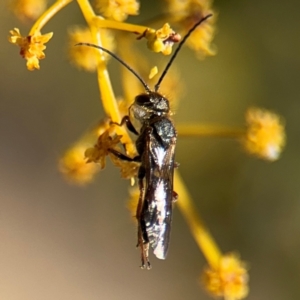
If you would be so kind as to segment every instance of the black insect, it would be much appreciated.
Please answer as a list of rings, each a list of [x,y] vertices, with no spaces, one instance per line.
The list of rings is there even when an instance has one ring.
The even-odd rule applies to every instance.
[[[138,154],[134,159],[113,149],[109,150],[120,159],[127,161],[141,162],[138,173],[138,181],[140,193],[136,216],[138,223],[138,242],[137,246],[141,248],[141,259],[142,263],[141,268],[151,269],[148,254],[150,245],[155,256],[160,259],[165,259],[168,251],[172,218],[172,207],[173,201],[177,198],[177,194],[173,190],[173,175],[176,164],[174,159],[177,136],[176,130],[173,123],[170,118],[169,100],[158,92],[159,87],[163,79],[183,44],[193,31],[203,22],[208,19],[212,15],[207,15],[197,22],[188,32],[179,44],[154,88],[152,91],[142,78],[128,65],[113,53],[106,49],[99,46],[87,43],[83,43],[77,44],[94,47],[100,49],[114,57],[138,78],[147,92],[136,96],[134,103],[128,108],[141,125],[139,133],[134,127],[130,120],[129,116],[125,116],[119,126],[126,124],[129,130],[137,135],[136,146]]]

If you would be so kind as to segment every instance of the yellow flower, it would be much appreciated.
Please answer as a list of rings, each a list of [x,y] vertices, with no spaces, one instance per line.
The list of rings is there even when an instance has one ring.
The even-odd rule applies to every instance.
[[[180,41],[181,37],[180,35],[173,30],[172,29],[168,23],[167,23],[163,25],[163,27],[157,30],[151,29],[147,29],[143,35],[139,38],[145,37],[147,40],[147,45],[149,49],[155,52],[161,52],[165,55],[169,55],[171,53],[173,44]]]
[[[261,109],[257,108],[252,108],[247,111],[246,116],[247,128],[246,135],[242,141],[246,151],[261,158],[266,160],[273,161],[278,159],[285,145],[286,138],[285,133],[284,124],[280,116],[266,110]]]
[[[13,28],[15,29],[10,31],[11,37],[9,37],[9,41],[14,44],[21,48],[20,55],[27,60],[27,66],[28,70],[40,69],[39,60],[44,59],[45,55],[43,51],[46,47],[44,44],[48,42],[51,38],[53,34],[52,32],[44,35],[37,31],[32,36],[22,37],[18,28]]]
[[[139,169],[140,163],[136,162],[132,162],[121,160],[117,156],[110,152],[110,149],[113,149],[119,152],[120,151],[118,147],[120,143],[122,136],[115,134],[111,135],[112,126],[110,128],[100,135],[98,139],[97,144],[90,148],[86,149],[85,154],[85,158],[87,159],[87,163],[97,163],[100,167],[100,169],[104,169],[106,165],[106,156],[109,155],[111,160],[116,167],[120,168],[122,178],[129,179],[136,177]]]
[[[94,1],[96,9],[105,17],[109,19],[112,19],[116,21],[123,21],[127,19],[128,15],[137,15],[139,12],[139,2],[135,0],[96,0]]]
[[[122,160],[118,158],[113,154],[110,153],[110,157],[113,163],[116,167],[120,168],[121,176],[122,178],[127,179],[133,179],[137,176],[139,167],[140,167],[140,163],[138,162],[130,162]]]
[[[108,130],[109,126],[109,122],[106,118],[100,122],[94,127],[89,130],[81,137],[76,142],[70,149],[68,149],[59,162],[59,170],[65,177],[69,181],[76,184],[83,185],[89,183],[94,177],[97,172],[101,170],[101,165],[87,162],[85,153],[87,148],[93,144],[96,139],[106,131]]]
[[[64,157],[60,160],[59,164],[59,168],[60,172],[64,175],[67,180],[73,183],[83,185],[88,183],[92,180],[94,176],[100,169],[97,164],[87,163],[84,154],[86,147],[85,145],[79,145],[72,148],[65,153]]]
[[[216,17],[212,16],[214,17],[207,19],[204,23],[197,27],[190,37],[187,41],[187,45],[193,50],[197,52],[196,53],[199,58],[203,58],[206,55],[215,55],[216,53],[216,47],[213,45],[211,45],[212,41],[214,37],[215,30],[214,25],[214,18]]]
[[[212,1],[206,0],[188,0],[184,1],[178,0],[168,0],[168,6],[167,11],[172,17],[174,21],[180,25],[182,34],[186,33],[195,23],[205,16],[212,13],[213,17],[210,18],[196,28],[187,41],[187,45],[196,52],[199,57],[202,57],[206,55],[213,55],[216,53],[216,49],[211,45],[211,43],[215,33],[215,28],[214,24],[216,19],[216,13],[212,11],[211,4]]]
[[[167,0],[167,9],[166,9],[169,14],[173,14],[172,18],[178,22],[189,19],[194,19],[194,23],[199,20],[206,15],[212,12],[211,8],[212,4],[212,0],[183,0],[185,1],[179,0]]]
[[[99,165],[101,169],[105,168],[106,162],[105,160],[107,155],[110,154],[109,149],[113,149],[114,148],[120,143],[121,137],[122,136],[116,135],[112,136],[110,135],[110,131],[109,129],[104,132],[104,133],[100,135],[97,141],[97,143],[94,147],[86,149],[85,154],[85,159],[86,157],[88,163],[93,162],[99,164]]]
[[[30,21],[35,20],[43,13],[46,8],[47,4],[47,0],[13,0],[10,6],[11,9],[16,16],[18,18],[22,21]]]
[[[234,254],[228,254],[222,256],[220,260],[218,268],[213,268],[209,267],[204,270],[202,281],[205,287],[213,296],[222,297],[226,300],[236,300],[243,299],[247,296],[249,291],[248,284],[248,273],[244,263]]]
[[[88,43],[93,43],[92,35],[88,27],[73,26],[68,32],[69,36],[69,41],[68,52],[70,60],[74,65],[87,71],[92,72],[96,71],[97,67],[97,56],[96,54],[98,50],[92,47],[82,46],[75,46],[76,44],[81,42]],[[103,47],[109,49],[107,50],[113,51],[114,47],[114,38],[110,31],[105,29],[100,29],[101,35],[101,39]],[[104,53],[106,58],[110,58],[109,54]]]

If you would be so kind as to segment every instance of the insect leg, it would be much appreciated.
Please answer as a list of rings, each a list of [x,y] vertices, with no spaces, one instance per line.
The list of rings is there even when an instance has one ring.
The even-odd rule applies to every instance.
[[[138,224],[138,240],[137,247],[140,247],[141,251],[141,259],[142,263],[141,268],[143,269],[148,268],[146,269],[151,269],[151,265],[148,258],[149,246],[148,236],[147,235],[145,223],[142,217],[141,218],[141,213],[143,204],[144,192],[144,185],[143,180],[145,176],[145,171],[143,167],[140,167],[138,175],[139,183],[139,187],[140,193],[139,200],[136,213],[136,217]],[[118,152],[118,151],[113,149],[109,149],[109,151],[115,155],[117,157],[122,160],[132,162],[140,162],[142,157],[138,156],[137,156],[133,158],[129,157],[122,153]]]
[[[130,120],[129,116],[124,116],[121,121],[121,123],[112,122],[110,123],[118,126],[123,126],[125,123],[128,130],[137,135],[139,135],[139,134],[135,128]]]
[[[139,173],[138,175],[139,179],[139,183],[140,195],[138,205],[136,211],[136,217],[138,224],[138,238],[137,247],[140,247],[141,253],[141,260],[142,262],[141,269],[145,269],[149,270],[151,269],[151,265],[149,259],[149,242],[144,219],[142,217],[142,209],[144,204],[145,206],[144,199],[144,195],[145,191],[144,184],[145,171],[143,167],[140,167]]]
[[[175,169],[179,168],[180,164],[181,163],[175,162],[174,163],[174,167]]]
[[[109,153],[110,152],[120,159],[125,161],[132,162],[140,162],[141,159],[139,155],[132,158],[114,149],[108,149]]]
[[[151,269],[151,265],[149,261],[148,254],[149,256],[149,242],[144,219],[142,217],[142,210],[144,203],[144,184],[143,180],[145,176],[145,171],[143,167],[141,166],[139,170],[138,179],[139,177],[139,187],[140,193],[139,200],[136,213],[136,217],[138,224],[138,238],[137,247],[140,247],[141,253],[141,269],[143,269],[147,268],[148,270]]]
[[[175,203],[178,199],[178,193],[177,192],[173,190],[172,195],[172,202]],[[174,168],[178,169],[176,168],[178,168],[180,164],[178,162],[174,162]]]
[[[172,199],[173,203],[177,201],[178,199],[178,193],[174,191],[172,193]]]

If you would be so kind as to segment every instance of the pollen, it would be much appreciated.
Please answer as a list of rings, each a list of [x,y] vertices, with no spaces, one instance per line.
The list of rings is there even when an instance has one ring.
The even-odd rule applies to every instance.
[[[43,13],[46,8],[47,4],[47,0],[15,0],[11,2],[10,8],[17,18],[24,22],[27,21],[31,21],[35,20]]]
[[[59,170],[69,182],[74,183],[80,185],[84,185],[92,181],[95,175],[99,170],[99,166],[91,163],[87,163],[84,154],[87,146],[81,145],[72,148],[68,150],[59,162]]]
[[[139,2],[135,0],[95,0],[94,2],[97,10],[99,12],[105,17],[109,19],[112,19],[116,21],[121,21],[119,22],[126,20],[129,15],[138,15],[139,11]]]
[[[181,36],[172,29],[168,23],[167,23],[163,25],[163,27],[157,30],[151,29],[146,30],[146,31],[143,36],[147,39],[147,45],[149,49],[155,52],[161,52],[165,55],[167,55],[171,54],[173,44],[180,41],[181,37]]]
[[[20,47],[20,55],[27,60],[27,66],[28,70],[34,70],[40,68],[39,64],[39,60],[44,59],[45,55],[43,51],[46,47],[44,44],[48,42],[51,38],[53,34],[52,32],[44,35],[37,31],[31,36],[22,37],[18,28],[13,28],[15,29],[10,31],[11,36],[10,36],[8,41]]]
[[[250,108],[246,114],[246,118],[247,128],[245,137],[242,141],[245,149],[249,153],[265,160],[274,161],[278,159],[285,145],[286,139],[285,132],[284,123],[280,116],[276,114],[269,111],[257,108]]]
[[[81,42],[88,43],[93,43],[92,35],[89,28],[85,27],[73,26],[69,31],[68,55],[71,63],[80,69],[90,72],[96,71],[97,67],[97,54],[96,56],[98,50],[92,47],[75,46],[76,44]],[[104,29],[100,29],[102,43],[103,47],[112,51],[114,47],[114,40],[113,36],[109,30]],[[102,54],[107,58],[105,59],[111,58],[106,53]]]
[[[148,78],[149,76],[149,80],[150,79],[154,78],[157,74],[158,73],[158,69],[157,66],[153,66],[155,67],[151,68],[150,72]]]
[[[237,300],[244,299],[248,294],[248,273],[244,262],[240,261],[237,255],[232,254],[228,254],[222,256],[220,260],[218,268],[208,268],[204,270],[202,281],[205,287],[210,294],[217,297],[222,297],[226,300]]]

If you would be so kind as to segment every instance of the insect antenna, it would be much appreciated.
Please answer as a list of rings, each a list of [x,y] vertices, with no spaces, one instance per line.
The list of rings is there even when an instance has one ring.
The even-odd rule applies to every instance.
[[[179,44],[171,58],[165,68],[154,88],[155,92],[157,92],[159,88],[161,83],[168,71],[173,62],[181,48],[187,39],[196,28],[203,22],[212,16],[212,14],[209,14],[198,21],[187,33],[183,38]]]
[[[117,60],[118,61],[126,68],[137,77],[137,79],[141,82],[144,87],[146,91],[150,93],[151,91],[150,87],[147,84],[137,72],[131,67],[126,63],[119,57],[115,54],[107,49],[97,45],[90,43],[79,43],[74,46],[87,46],[96,48],[101,50],[107,53]]]

